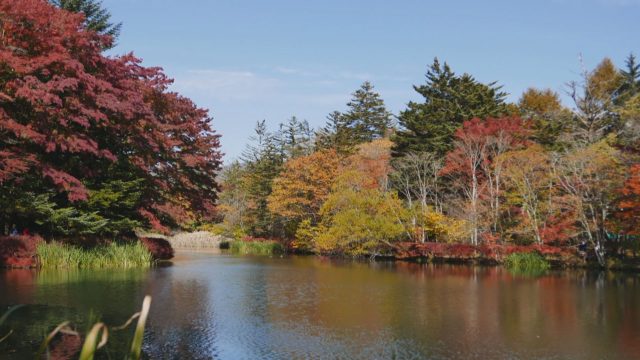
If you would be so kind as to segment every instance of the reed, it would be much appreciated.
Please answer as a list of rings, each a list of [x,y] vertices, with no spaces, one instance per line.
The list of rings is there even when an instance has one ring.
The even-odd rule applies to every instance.
[[[147,267],[151,266],[153,260],[151,255],[145,247],[141,243],[127,244],[119,244],[113,243],[86,249],[66,244],[54,243],[43,243],[38,245],[37,252],[41,267],[46,269],[71,268],[134,268]]]
[[[167,238],[167,239],[171,244],[174,249],[216,249],[220,248],[220,244],[226,239],[222,235],[218,235],[207,231],[196,231],[198,232],[184,233],[179,233]]]
[[[539,254],[534,252],[528,253],[514,253],[509,255],[505,258],[504,265],[511,271],[518,274],[530,274],[534,275],[546,272],[550,267],[549,262]]]
[[[279,254],[284,252],[283,246],[279,243],[275,241],[245,241],[237,240],[230,243],[230,251],[233,253],[243,255],[270,255]]]

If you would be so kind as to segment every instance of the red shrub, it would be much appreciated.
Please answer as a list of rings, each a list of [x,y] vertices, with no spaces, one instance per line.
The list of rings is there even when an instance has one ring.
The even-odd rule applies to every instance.
[[[396,250],[397,257],[402,258],[407,258],[424,257],[440,259],[450,259],[467,260],[476,258],[479,248],[475,246],[467,244],[454,244],[430,242],[424,243],[400,243]]]
[[[467,244],[448,244],[447,255],[456,258],[471,258],[475,257],[478,250],[479,249],[475,246]]]
[[[536,252],[548,258],[559,260],[560,258],[567,259],[575,256],[575,250],[571,248],[564,248],[547,245],[530,245],[526,246],[518,245],[500,245],[495,243],[491,243],[475,246],[468,244],[453,244],[429,242],[423,243],[408,243],[399,243],[395,249],[397,258],[404,259],[424,257],[434,259],[465,260],[481,259],[502,262],[506,256],[515,253],[523,253]]]
[[[33,267],[37,265],[36,250],[37,244],[44,240],[38,236],[12,236],[10,237],[0,237],[0,267]]]
[[[168,260],[174,257],[174,250],[171,245],[167,240],[160,238],[147,237],[139,238],[141,242],[147,249],[151,254],[155,260]]]

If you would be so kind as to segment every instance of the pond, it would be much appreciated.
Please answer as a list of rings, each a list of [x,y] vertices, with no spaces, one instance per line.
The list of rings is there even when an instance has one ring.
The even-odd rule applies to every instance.
[[[3,312],[11,304],[28,304],[11,316],[9,325],[15,331],[0,347],[0,359],[30,359],[46,333],[65,320],[72,320],[82,332],[92,320],[101,319],[112,326],[122,324],[139,308],[145,293],[154,297],[143,348],[146,357],[156,359],[290,359],[294,358],[365,359],[413,358],[454,359],[518,358],[579,359],[640,359],[640,277],[636,274],[572,271],[554,272],[535,278],[512,275],[502,268],[455,265],[426,265],[397,262],[359,263],[308,257],[242,257],[201,253],[180,253],[171,266],[131,271],[52,271],[8,270],[0,272],[0,305]],[[113,334],[99,358],[121,358],[131,333],[122,332]]]

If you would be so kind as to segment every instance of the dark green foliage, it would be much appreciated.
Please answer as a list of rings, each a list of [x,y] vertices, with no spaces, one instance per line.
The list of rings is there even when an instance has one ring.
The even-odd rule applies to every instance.
[[[112,36],[113,41],[108,48],[113,46],[120,32],[123,23],[113,23],[110,21],[111,15],[103,6],[102,1],[92,0],[50,0],[54,5],[70,12],[83,13],[85,17],[85,27],[100,34]]]
[[[119,180],[110,180],[100,184],[100,188],[90,189],[89,196],[86,206],[87,211],[96,212],[109,221],[102,231],[103,234],[116,235],[123,235],[135,228],[141,226],[140,221],[134,219],[138,219],[137,209],[140,205],[144,184],[143,178],[129,181]]]
[[[90,187],[87,202],[73,203],[56,193],[55,189],[49,188],[44,184],[37,182],[30,184],[8,184],[0,194],[0,205],[6,218],[0,220],[6,227],[15,224],[20,230],[27,228],[32,233],[39,233],[51,236],[94,235],[109,236],[132,235],[133,229],[142,225],[137,210],[141,203],[143,180],[124,181],[105,178],[105,182]],[[6,229],[0,229],[0,232],[6,232]]]
[[[423,103],[409,102],[407,109],[401,112],[399,118],[400,129],[393,138],[395,144],[393,150],[395,156],[401,156],[408,153],[431,152],[442,156],[453,148],[453,134],[461,125],[464,121],[474,118],[497,117],[508,114],[508,109],[504,101],[506,95],[495,82],[484,84],[476,81],[470,74],[456,75],[445,62],[442,66],[436,57],[426,75],[426,84],[413,87],[424,99]]]
[[[353,143],[349,137],[350,135],[349,131],[344,131],[346,130],[343,125],[343,114],[338,111],[334,111],[327,116],[327,122],[324,128],[323,128],[317,133],[316,142],[318,148],[325,149],[333,148],[342,153],[350,151]]]
[[[622,104],[640,92],[640,64],[636,62],[636,58],[632,53],[626,58],[625,68],[620,70],[623,77],[623,84],[617,91],[615,100],[616,104]]]
[[[347,104],[348,110],[344,114],[337,111],[331,113],[328,117],[327,125],[319,132],[319,145],[324,148],[334,148],[342,153],[349,152],[358,144],[370,141],[384,137],[392,125],[391,117],[391,113],[387,111],[383,100],[378,93],[374,91],[374,86],[368,81],[362,84],[360,88],[353,93],[351,101]]]
[[[251,139],[253,143],[247,147],[243,155],[245,166],[242,186],[243,186],[248,198],[247,217],[252,220],[247,226],[250,233],[257,236],[267,236],[273,234],[278,226],[274,215],[268,210],[267,203],[267,198],[271,193],[273,180],[279,173],[284,162],[285,158],[281,147],[276,137],[266,129],[265,121],[264,120],[256,124],[255,134]]]
[[[241,231],[259,237],[282,236],[286,229],[282,219],[270,212],[267,206],[267,198],[271,194],[273,181],[279,174],[286,160],[309,154],[314,151],[312,133],[306,120],[300,121],[294,116],[286,122],[279,125],[279,130],[275,132],[268,131],[264,120],[257,123],[254,136],[250,138],[251,142],[244,151],[242,157],[242,164],[237,164],[228,168],[224,175],[224,183],[226,188],[231,191],[223,196],[221,203],[226,214],[231,216],[227,219],[231,227],[239,227]]]
[[[279,124],[279,132],[274,135],[276,142],[280,144],[282,156],[288,158],[293,158],[310,154],[313,150],[312,142],[313,132],[310,127],[309,123],[305,120],[300,121],[294,115],[287,122]]]

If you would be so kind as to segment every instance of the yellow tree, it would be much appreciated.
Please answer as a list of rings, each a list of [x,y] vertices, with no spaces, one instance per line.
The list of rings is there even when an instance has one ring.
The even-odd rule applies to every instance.
[[[316,231],[315,244],[316,250],[325,253],[340,253],[355,256],[376,256],[391,248],[393,242],[400,239],[404,233],[403,221],[406,216],[406,211],[401,200],[392,192],[384,192],[376,188],[367,187],[364,179],[369,176],[357,170],[348,170],[341,174],[327,200],[321,210],[322,220]]]
[[[534,238],[535,242],[539,244],[543,244],[542,230],[545,224],[546,216],[549,212],[551,191],[553,191],[550,156],[538,144],[525,149],[504,153],[504,175],[508,190],[507,198],[508,203],[519,207],[525,219],[523,223],[526,234]]]
[[[604,242],[606,238],[606,231],[605,226],[609,221],[615,207],[615,203],[618,197],[618,189],[622,188],[624,180],[624,169],[621,163],[621,153],[604,139],[587,147],[577,148],[562,156],[556,165],[557,180],[562,190],[567,194],[568,204],[575,214],[583,235],[594,247],[599,261],[603,266],[605,262],[605,255]]]

